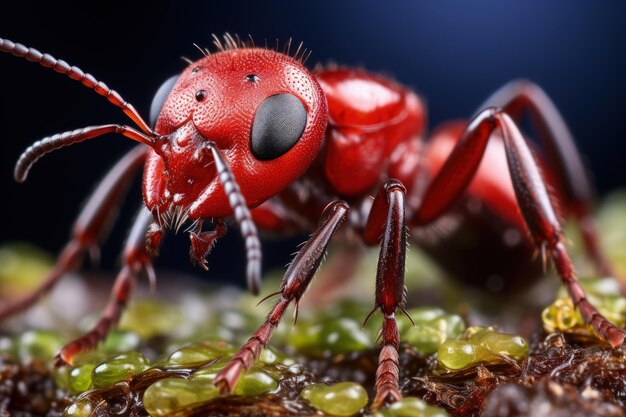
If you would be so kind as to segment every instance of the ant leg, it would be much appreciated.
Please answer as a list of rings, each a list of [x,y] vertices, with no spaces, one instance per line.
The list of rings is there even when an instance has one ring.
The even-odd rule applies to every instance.
[[[353,240],[348,240],[339,244],[326,262],[324,268],[317,273],[317,284],[307,290],[307,297],[301,301],[303,305],[319,305],[321,301],[328,302],[337,298],[343,290],[347,290],[346,284],[350,281],[353,276],[364,250],[360,243]],[[274,233],[280,236],[291,236],[301,231],[309,228],[306,220],[300,217],[292,211],[288,211],[284,206],[281,200],[275,198],[268,200],[251,210],[252,217],[256,225],[270,235]],[[313,205],[309,205],[312,211],[314,209]]]
[[[584,167],[581,156],[575,144],[573,137],[562,116],[550,98],[538,85],[526,80],[517,80],[506,84],[493,94],[480,109],[496,106],[516,120],[521,119],[525,111],[529,113],[550,164],[554,168],[565,205],[576,218],[584,243],[586,252],[600,273],[607,276],[615,276],[613,269],[600,248],[597,228],[592,215],[594,197],[591,184]]]
[[[114,166],[100,183],[86,204],[74,225],[71,239],[62,250],[54,267],[46,276],[40,286],[21,299],[0,306],[0,321],[29,307],[54,287],[57,282],[69,271],[78,267],[83,257],[84,252],[97,247],[98,243],[102,240],[113,220],[116,207],[125,194],[132,178],[145,159],[148,148],[144,146],[137,146],[128,153]]]
[[[262,349],[268,344],[273,332],[278,325],[286,309],[291,302],[295,301],[297,314],[298,302],[306,290],[324,256],[329,242],[336,229],[345,219],[349,210],[347,203],[343,201],[335,201],[326,208],[327,215],[290,264],[282,280],[279,292],[280,298],[268,315],[267,319],[242,347],[239,351],[219,373],[214,382],[220,389],[222,393],[232,392],[238,381],[243,371],[249,369],[252,364],[259,356]]]
[[[615,348],[621,345],[626,337],[626,333],[611,323],[590,304],[576,277],[570,257],[562,242],[563,233],[545,184],[538,167],[526,142],[518,127],[508,114],[497,108],[488,108],[477,115],[471,122],[438,174],[434,178],[426,191],[421,207],[417,211],[413,220],[418,225],[424,225],[436,219],[444,213],[456,199],[460,197],[476,171],[484,154],[487,143],[495,129],[500,129],[503,136],[509,170],[518,204],[526,225],[537,248],[551,256],[561,279],[567,289],[574,304],[579,310],[585,322],[591,326],[599,337]]]
[[[302,301],[303,305],[317,305],[321,302],[335,299],[350,280],[355,271],[362,253],[362,245],[354,241],[347,240],[334,247],[334,252],[326,263],[326,267],[317,274],[317,284],[307,290],[307,297]],[[282,236],[291,236],[299,231],[308,229],[307,221],[285,208],[282,202],[276,198],[268,200],[251,210],[253,220],[257,227],[269,233],[275,231]]]
[[[62,366],[66,364],[71,364],[75,356],[79,353],[94,349],[99,343],[104,340],[113,326],[117,324],[122,312],[130,297],[138,273],[144,268],[150,268],[150,257],[145,247],[145,241],[146,231],[153,219],[151,213],[143,206],[133,225],[126,244],[123,255],[123,266],[118,274],[111,293],[111,297],[100,319],[89,332],[64,346],[54,359],[55,366]]]
[[[382,344],[376,376],[376,395],[371,407],[378,408],[386,402],[395,402],[402,398],[399,386],[399,360],[398,356],[399,336],[395,315],[397,307],[404,311],[405,295],[404,276],[405,270],[406,240],[405,211],[404,205],[405,195],[405,187],[399,182],[395,180],[389,180],[384,185],[375,198],[364,233],[364,240],[369,244],[374,244],[380,241],[381,246],[377,270],[375,306],[368,318],[376,309],[380,309],[383,314],[383,322],[381,332]]]

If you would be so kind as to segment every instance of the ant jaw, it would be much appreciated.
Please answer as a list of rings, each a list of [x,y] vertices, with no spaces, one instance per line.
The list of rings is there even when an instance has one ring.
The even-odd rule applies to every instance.
[[[259,293],[261,272],[261,246],[256,228],[245,198],[231,170],[229,162],[220,150],[215,142],[206,138],[198,132],[193,121],[189,121],[168,135],[157,138],[154,142],[153,149],[162,158],[165,168],[164,173],[167,178],[167,189],[172,193],[171,200],[172,204],[166,212],[169,216],[169,225],[176,230],[189,219],[207,217],[198,215],[196,209],[207,203],[211,196],[210,187],[213,182],[221,183],[226,199],[239,226],[246,243],[247,265],[246,275],[249,288],[255,294]],[[166,194],[165,199],[169,200],[170,196]]]

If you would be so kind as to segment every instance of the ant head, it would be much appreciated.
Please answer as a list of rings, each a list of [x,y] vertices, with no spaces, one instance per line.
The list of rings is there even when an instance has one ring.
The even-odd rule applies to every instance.
[[[198,157],[204,142],[213,142],[229,164],[236,180],[248,204],[254,206],[281,191],[299,177],[311,165],[321,146],[327,123],[327,107],[325,97],[316,79],[297,59],[273,50],[257,48],[233,48],[209,55],[191,64],[179,77],[168,80],[157,94],[152,110],[153,117],[157,114],[155,131],[170,138],[158,154],[162,157],[168,181],[168,191],[172,193],[186,193],[192,200],[214,180],[215,171],[210,164]],[[216,216],[229,207],[223,193],[215,193],[215,198],[207,201],[203,210],[195,207],[196,214]],[[194,193],[189,188],[191,183],[198,185]]]

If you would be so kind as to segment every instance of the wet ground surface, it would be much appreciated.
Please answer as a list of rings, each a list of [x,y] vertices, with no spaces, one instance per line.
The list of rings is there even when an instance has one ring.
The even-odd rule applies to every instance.
[[[406,345],[401,351],[401,382],[404,395],[421,397],[431,404],[440,406],[454,416],[486,416],[491,417],[514,416],[624,416],[626,405],[626,352],[622,349],[615,350],[591,344],[569,343],[561,334],[553,334],[531,344],[531,354],[523,363],[517,363],[479,366],[469,370],[455,372],[443,371],[433,356],[425,357]],[[348,354],[308,361],[303,357],[303,372],[295,375],[285,371],[286,365],[276,365],[276,370],[282,373],[279,389],[270,394],[248,397],[235,396],[215,399],[183,408],[171,414],[177,416],[227,415],[240,416],[306,416],[316,414],[316,410],[300,397],[301,389],[316,381],[348,380],[361,382],[371,393],[377,358],[376,348]],[[56,387],[46,364],[35,360],[28,365],[19,365],[5,357],[0,366],[0,415],[13,416],[59,416],[74,398]],[[142,396],[147,387],[159,379],[167,377],[187,377],[195,368],[166,367],[142,372],[111,386],[86,392],[80,397],[93,405],[92,416],[148,416],[142,404]],[[360,415],[367,415],[372,411],[366,408]]]
[[[303,299],[302,316],[297,326],[287,325],[277,331],[271,345],[282,358],[259,365],[275,384],[264,390],[255,388],[246,395],[214,396],[200,401],[197,393],[184,387],[180,396],[195,394],[195,400],[162,405],[156,416],[310,416],[322,413],[300,395],[310,384],[352,381],[365,387],[369,403],[353,415],[373,415],[377,417],[432,416],[511,417],[626,416],[626,347],[612,349],[592,338],[585,328],[547,334],[544,308],[555,300],[557,278],[551,277],[525,295],[473,297],[477,293],[438,281],[439,272],[421,259],[408,261],[407,286],[411,289],[412,305],[437,305],[446,310],[431,309],[441,316],[411,330],[406,319],[401,323],[400,380],[403,395],[425,400],[429,405],[439,407],[416,413],[387,409],[378,414],[369,407],[374,396],[374,382],[379,350],[375,339],[381,317],[375,317],[363,330],[360,323],[371,308],[376,254],[365,260],[355,274],[370,274],[356,286],[328,289],[315,293],[315,288]],[[167,301],[137,304],[122,321],[122,331],[93,358],[88,371],[122,351],[135,351],[145,356],[147,365],[109,384],[95,384],[91,379],[82,382],[82,388],[68,388],[67,375],[51,370],[51,356],[62,343],[85,331],[105,301],[111,277],[76,277],[65,280],[49,299],[25,315],[4,325],[0,342],[0,380],[0,416],[148,416],[143,395],[160,380],[194,380],[204,369],[220,364],[260,324],[269,306],[254,307],[258,300],[236,291],[202,287],[197,281],[181,284],[181,277],[159,273],[159,294],[168,294]],[[520,358],[484,356],[488,359],[454,371],[443,366],[436,347],[432,348],[432,330],[443,340],[461,338],[468,325],[498,326],[499,331],[523,336],[529,353]],[[626,193],[617,202],[606,205],[600,222],[619,272],[626,271],[624,227],[616,226],[617,219],[625,223]],[[171,363],[172,353],[189,343],[201,341],[213,343],[222,340],[230,345],[217,357],[194,363]],[[600,290],[594,303],[605,303],[614,317],[624,319],[626,300],[614,296]],[[552,309],[550,325],[576,322],[575,311]],[[54,329],[52,334],[42,333],[28,342],[24,330],[39,327]],[[577,270],[587,274],[590,268],[577,254]],[[347,294],[358,300],[333,308],[331,303],[345,300]],[[270,292],[279,286],[271,277],[264,283]],[[327,339],[316,339],[316,332],[327,334]],[[24,282],[22,276],[11,282]],[[332,334],[341,335],[331,342]],[[449,327],[441,332],[442,323]]]

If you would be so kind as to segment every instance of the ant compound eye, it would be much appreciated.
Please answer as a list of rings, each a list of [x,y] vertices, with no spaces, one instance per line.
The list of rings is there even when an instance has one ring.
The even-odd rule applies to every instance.
[[[245,77],[246,81],[255,83],[259,81],[260,79],[261,78],[256,75],[252,74],[250,74]]]
[[[204,90],[199,90],[198,92],[197,90],[195,97],[198,102],[199,102],[203,101],[206,97],[207,96],[207,92]]]
[[[150,106],[149,119],[151,127],[155,126],[157,119],[166,99],[173,88],[180,75],[174,75],[166,80],[157,91],[154,97]]]
[[[271,96],[264,100],[257,110],[252,127],[251,138],[251,149],[254,156],[260,160],[271,160],[279,157],[284,154],[294,146],[303,134],[307,121],[307,114],[304,105],[296,96],[286,93]]]

